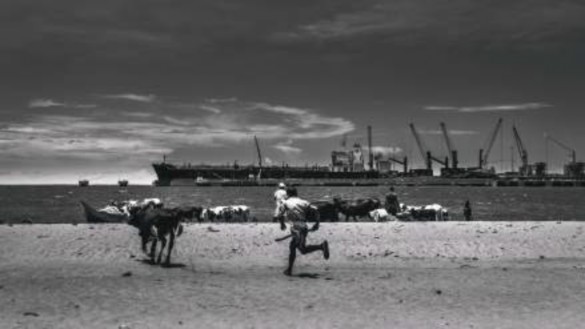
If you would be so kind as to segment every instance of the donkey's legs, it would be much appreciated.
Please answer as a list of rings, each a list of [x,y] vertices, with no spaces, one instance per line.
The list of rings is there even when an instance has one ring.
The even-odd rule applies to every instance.
[[[155,237],[152,241],[152,242],[149,255],[151,262],[154,263],[156,254],[157,240]]]
[[[171,229],[170,233],[168,249],[167,254],[167,256],[164,264],[166,265],[170,265],[171,253],[174,246],[175,237],[175,233],[173,229]]]
[[[167,242],[165,237],[164,234],[160,234],[158,238],[161,242],[161,248],[159,252],[158,258],[157,259],[157,263],[159,263],[160,264],[162,259],[162,255],[166,245],[166,241]]]

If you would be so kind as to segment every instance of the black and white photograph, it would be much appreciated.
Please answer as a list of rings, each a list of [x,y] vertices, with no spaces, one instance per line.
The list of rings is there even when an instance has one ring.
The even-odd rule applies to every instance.
[[[0,329],[309,328],[514,328],[585,328],[585,82],[585,2],[580,0],[195,0],[0,0]]]

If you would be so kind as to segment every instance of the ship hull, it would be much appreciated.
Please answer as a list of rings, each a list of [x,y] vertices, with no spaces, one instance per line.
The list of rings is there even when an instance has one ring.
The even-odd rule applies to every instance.
[[[334,172],[330,171],[325,167],[268,167],[262,168],[253,166],[245,167],[229,167],[225,166],[221,167],[204,166],[188,167],[178,167],[171,164],[152,164],[158,179],[157,185],[170,185],[175,182],[192,182],[192,184],[212,181],[235,182],[240,182],[240,184],[262,180],[268,181],[273,180],[369,180],[381,178],[379,172],[375,171],[351,172]]]

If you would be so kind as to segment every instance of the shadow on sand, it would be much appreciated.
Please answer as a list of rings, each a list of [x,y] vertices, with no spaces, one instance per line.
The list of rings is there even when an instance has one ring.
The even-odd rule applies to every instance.
[[[317,279],[320,277],[320,274],[316,273],[300,273],[295,275],[293,275],[300,278],[304,278]]]
[[[187,264],[179,263],[163,264],[165,263],[158,264],[154,262],[150,259],[142,259],[138,261],[144,264],[151,265],[159,265],[164,268],[185,268]]]

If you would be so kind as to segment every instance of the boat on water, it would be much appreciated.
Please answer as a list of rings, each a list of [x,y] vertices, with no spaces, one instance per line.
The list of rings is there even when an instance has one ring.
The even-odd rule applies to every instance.
[[[129,183],[128,180],[122,179],[123,180],[118,180],[118,185],[121,187],[127,187]]]
[[[89,180],[85,179],[83,179],[78,181],[78,185],[81,187],[85,187],[89,186]]]
[[[83,201],[80,201],[84,211],[87,222],[92,223],[117,223],[126,222],[129,218],[127,214],[122,213],[110,212],[101,210],[97,210],[87,203]]]

